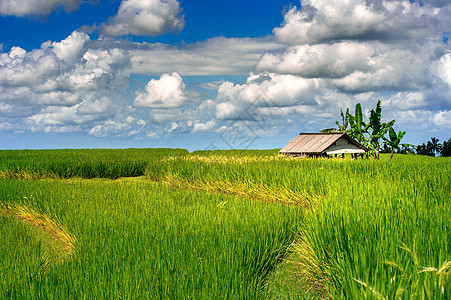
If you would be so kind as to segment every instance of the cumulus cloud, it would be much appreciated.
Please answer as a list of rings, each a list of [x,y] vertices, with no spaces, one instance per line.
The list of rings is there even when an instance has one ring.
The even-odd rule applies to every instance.
[[[107,35],[120,36],[129,34],[141,36],[150,35],[158,35],[171,30],[180,31],[184,26],[184,18],[181,14],[180,3],[176,0],[123,0],[119,8],[117,15],[109,19],[102,32]]]
[[[3,131],[7,131],[12,129],[13,127],[13,125],[11,123],[7,122],[0,122],[0,132]]]
[[[127,51],[116,48],[104,48],[101,43],[93,44],[88,35],[76,31],[61,42],[50,42],[43,43],[41,48],[28,52],[21,48],[15,46],[7,53],[0,53],[0,99],[1,107],[9,110],[6,117],[11,120],[23,117],[26,125],[34,131],[53,132],[70,132],[82,130],[98,121],[110,118],[119,111],[124,110],[124,102],[121,102],[118,91],[128,86],[130,59]]]
[[[437,113],[433,116],[433,122],[438,126],[447,128],[451,128],[451,110],[446,110],[448,111],[441,111]]]
[[[217,105],[216,110],[216,117],[219,119],[248,119],[249,117],[243,109],[242,105],[238,103],[228,102],[222,102]]]
[[[321,77],[340,78],[356,71],[368,72],[373,70],[372,66],[374,61],[372,57],[376,51],[374,47],[368,44],[353,42],[340,42],[335,44],[303,45],[290,47],[282,54],[266,54],[261,58],[256,67],[256,71],[266,71],[285,74],[292,74],[310,78]]]
[[[448,30],[451,24],[449,16],[451,11],[449,6],[435,7],[428,5],[421,5],[407,1],[394,1],[382,0],[374,1],[352,0],[347,1],[335,0],[326,1],[322,0],[303,0],[302,9],[292,8],[285,14],[283,26],[273,30],[274,35],[277,40],[288,44],[312,44],[343,39],[376,40],[393,41],[426,38]]]
[[[175,72],[171,74],[164,74],[157,80],[152,78],[145,87],[145,92],[139,93],[134,100],[135,107],[160,108],[176,108],[181,106],[186,99],[185,85],[181,76]]]
[[[246,83],[242,85],[229,82],[223,83],[218,89],[217,100],[222,102],[217,106],[216,115],[217,119],[225,119],[242,118],[246,112],[246,108],[263,106],[265,107],[270,106],[274,107],[293,106],[299,104],[315,105],[321,89],[322,83],[321,79],[308,79],[291,75],[283,75],[272,73],[262,73],[260,74],[251,74],[248,78]]]
[[[285,15],[285,22],[282,27],[274,29],[275,39],[290,45],[284,53],[265,54],[256,66],[256,70],[296,75],[308,78],[321,78],[332,79],[335,86],[341,90],[348,92],[423,90],[437,84],[435,77],[439,78],[445,83],[449,82],[449,46],[443,42],[443,34],[451,25],[450,17],[451,5],[444,6],[440,1],[423,5],[406,1],[365,1],[361,0],[341,1],[307,0],[302,2],[302,9],[292,8]]]
[[[2,102],[0,102],[0,112],[7,112],[12,110],[12,106],[4,103]]]
[[[229,128],[251,128],[252,133],[318,130],[333,126],[341,108],[352,107],[359,101],[367,112],[378,100],[382,98],[384,115],[406,128],[415,128],[420,123],[426,128],[449,128],[451,98],[450,47],[443,39],[443,31],[450,28],[451,3],[440,0],[423,1],[424,5],[398,0],[350,1],[302,0],[302,8],[293,8],[286,12],[283,25],[274,29],[274,36],[259,38],[233,38],[217,37],[191,44],[167,45],[156,43],[137,43],[106,36],[135,35],[155,35],[184,28],[179,1],[151,1],[123,0],[117,14],[101,27],[104,37],[93,41],[87,34],[76,31],[63,40],[44,42],[40,48],[29,52],[19,47],[14,47],[7,53],[0,52],[0,130],[14,130],[20,119],[29,130],[37,132],[65,132],[82,131],[97,137],[116,136],[138,136],[159,137],[177,134],[220,132]],[[185,84],[182,76],[231,75],[248,76],[246,82],[239,84],[214,77],[210,82]],[[129,88],[130,74],[153,76],[142,89]],[[201,96],[193,87],[210,90]]]
[[[366,1],[360,0],[342,1],[308,0],[302,2],[302,9],[292,8],[285,15],[285,23],[280,27],[274,29],[275,40],[287,44],[285,51],[273,51],[263,55],[245,84],[223,83],[218,89],[218,93],[215,117],[219,120],[241,120],[256,123],[270,113],[280,116],[280,120],[302,127],[316,122],[316,126],[333,126],[341,108],[352,107],[359,102],[372,109],[379,98],[383,100],[385,116],[399,120],[398,124],[413,128],[419,120],[423,120],[425,128],[446,127],[450,104],[449,45],[443,42],[443,32],[450,26],[449,14],[451,5],[441,1],[425,1],[424,5],[407,1]]]
[[[54,10],[60,7],[63,7],[65,11],[69,11],[68,12],[76,10],[81,4],[84,0],[2,0],[0,3],[0,15],[7,16],[12,16],[21,17],[31,15],[41,15],[43,16],[48,15]]]
[[[43,50],[35,50],[29,53],[27,53],[24,49],[17,47],[13,47],[9,53],[2,53],[0,57],[0,67],[2,72],[0,72],[0,84],[10,86],[27,86],[37,84],[41,77],[54,72],[57,68],[57,64],[56,57],[47,51],[49,55],[45,55]]]
[[[69,36],[60,42],[52,42],[53,51],[58,58],[67,62],[68,63],[72,63],[78,60],[81,56],[85,49],[84,50],[85,43],[90,40],[89,36],[85,33],[77,32],[79,31],[75,31]]]
[[[144,43],[130,50],[133,67],[132,72],[138,74],[147,74],[160,75],[164,73],[176,72],[184,76],[195,75],[247,75],[255,66],[263,54],[284,49],[284,45],[275,42],[269,38],[232,38],[216,37],[205,41],[179,46],[173,46],[161,44],[148,44]]]
[[[449,87],[451,87],[451,51],[449,51],[441,57],[436,63],[435,68],[436,66],[436,73],[439,78],[444,82],[448,84]]]
[[[108,120],[100,124],[95,126],[89,130],[89,134],[97,137],[118,136],[130,136],[135,135],[141,132],[146,124],[144,120],[135,118],[129,115],[125,120]]]
[[[388,106],[390,109],[403,110],[409,110],[420,109],[426,106],[426,101],[425,96],[423,92],[400,92],[393,95],[387,100],[383,102],[384,106]]]
[[[210,131],[216,126],[216,122],[214,120],[210,120],[205,123],[198,123],[194,124],[194,126],[192,132],[193,133],[199,132]]]
[[[360,67],[342,74],[345,76],[333,80],[334,84],[341,89],[355,92],[381,90],[399,91],[400,90],[417,90],[431,87],[436,70],[432,67],[434,63],[446,49],[446,45],[440,42],[410,43],[390,45],[378,43],[365,43],[369,47],[373,47],[375,53],[368,57],[367,63]]]

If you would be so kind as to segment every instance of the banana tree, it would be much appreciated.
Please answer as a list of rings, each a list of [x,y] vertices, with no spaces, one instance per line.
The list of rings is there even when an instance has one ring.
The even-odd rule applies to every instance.
[[[397,134],[396,131],[392,128],[390,128],[389,131],[389,139],[388,139],[384,136],[383,138],[388,146],[390,146],[391,150],[391,158],[393,157],[395,148],[396,149],[399,149],[400,142],[406,133],[406,131],[399,131]]]
[[[357,103],[355,109],[355,114],[354,116],[349,114],[349,118],[348,116],[350,126],[349,135],[353,138],[359,141],[362,145],[367,146],[369,146],[369,141],[367,137],[365,137],[365,134],[368,134],[368,130],[371,124],[364,122],[363,117],[362,109],[360,103]]]
[[[340,125],[341,124],[337,121],[335,122],[338,127],[338,131],[341,132],[347,132],[347,130],[349,123],[349,116],[350,116],[349,112],[349,108],[347,108],[346,112],[344,115],[342,108],[340,111],[341,118],[342,120],[342,124]]]
[[[379,159],[380,144],[380,140],[386,135],[390,128],[392,128],[395,122],[395,119],[387,123],[381,123],[381,102],[379,99],[375,110],[372,109],[370,112],[370,125],[371,131],[370,138],[370,146],[375,152],[375,158]]]

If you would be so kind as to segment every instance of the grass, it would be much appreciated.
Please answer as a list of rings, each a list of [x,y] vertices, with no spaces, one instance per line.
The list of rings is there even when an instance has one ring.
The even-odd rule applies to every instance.
[[[4,205],[14,204],[27,207],[58,220],[77,238],[77,253],[64,263],[42,270],[39,250],[45,245],[30,233],[26,233],[31,243],[15,244],[21,249],[38,252],[33,261],[13,261],[14,267],[2,270],[4,275],[0,280],[0,298],[121,298],[227,298],[252,299],[264,296],[263,288],[266,276],[285,252],[285,248],[294,238],[298,224],[302,218],[302,212],[294,207],[245,200],[230,196],[183,190],[175,190],[164,185],[137,178],[133,180],[39,180],[35,181],[9,180],[0,181],[0,189]],[[17,223],[18,219],[6,220],[4,215],[2,221],[9,224],[8,235],[0,235],[1,244],[12,245],[23,238],[25,230],[11,231],[12,221]],[[11,264],[10,259],[16,256],[16,247],[4,247],[2,266]],[[17,280],[16,274],[27,277],[27,280]]]
[[[122,177],[136,177],[144,175],[147,166],[151,161],[158,160],[168,155],[173,156],[186,155],[189,151],[182,149],[172,149],[158,148],[156,149],[73,149],[49,150],[6,150],[0,151],[0,179],[14,178],[19,179],[62,178],[103,178],[116,179]]]
[[[75,254],[75,249],[76,239],[60,224],[45,214],[40,213],[31,208],[22,205],[8,206],[10,205],[2,206],[4,207],[0,207],[0,215],[8,216],[17,222],[21,222],[27,224],[30,231],[34,233],[33,235],[41,244],[41,267],[45,270],[51,265],[55,265],[68,260],[71,256]]]
[[[383,298],[394,298],[426,297],[430,296],[445,299],[449,296],[449,270],[445,267],[440,274],[420,272],[424,269],[440,269],[450,261],[451,206],[450,202],[451,162],[448,158],[437,158],[398,155],[391,159],[385,154],[380,160],[306,159],[302,160],[278,158],[262,155],[256,160],[256,154],[239,156],[217,151],[204,158],[186,156],[160,161],[149,167],[147,177],[156,180],[165,180],[168,176],[175,177],[182,186],[208,189],[225,182],[229,186],[260,186],[263,190],[283,191],[297,195],[306,201],[312,209],[302,227],[300,240],[293,245],[291,258],[292,272],[296,273],[309,296],[346,299],[365,297],[376,297],[376,292]],[[385,263],[391,260],[403,266],[409,280],[397,280],[400,271]],[[417,256],[420,268],[412,268],[411,258],[400,245],[406,245]]]
[[[56,157],[40,163],[38,157],[48,152],[12,153],[0,153],[2,178],[59,178],[59,180],[42,179],[35,181],[12,179],[0,180],[0,198],[4,205],[17,205],[26,207],[57,220],[77,239],[77,254],[63,264],[43,272],[39,270],[40,254],[15,268],[24,274],[38,274],[21,281],[9,273],[0,285],[0,290],[9,292],[3,295],[75,297],[188,298],[209,298],[370,299],[450,299],[451,264],[451,159],[408,155],[382,155],[380,160],[320,159],[289,159],[277,156],[277,150],[253,151],[200,151],[190,154],[182,150],[163,150],[136,149],[119,151],[107,158],[94,150],[51,152]],[[10,226],[19,226],[17,241],[26,239],[31,253],[44,244],[28,233],[14,220],[0,216]],[[132,180],[61,180],[61,178],[121,178],[124,174],[143,177]],[[4,259],[9,260],[17,252],[4,250]],[[68,292],[50,292],[56,283]]]

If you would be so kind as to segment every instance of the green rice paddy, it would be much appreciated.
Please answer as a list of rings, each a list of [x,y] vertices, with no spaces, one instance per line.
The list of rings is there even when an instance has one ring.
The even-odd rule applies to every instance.
[[[322,159],[292,159],[278,156],[277,150],[221,151],[202,151],[191,153],[182,149],[147,149],[93,150],[42,150],[0,151],[0,280],[0,299],[76,299],[81,298],[184,299],[449,299],[451,282],[451,159],[408,155],[382,156],[380,160]]]

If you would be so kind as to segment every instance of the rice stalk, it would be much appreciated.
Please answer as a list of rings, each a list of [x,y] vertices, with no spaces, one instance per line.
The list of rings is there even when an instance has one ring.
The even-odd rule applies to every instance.
[[[68,260],[71,256],[75,254],[76,248],[76,238],[60,223],[51,219],[47,214],[40,213],[33,209],[22,205],[16,205],[12,206],[8,205],[2,205],[0,208],[0,214],[6,215],[30,225],[35,229],[34,234],[35,237],[42,242],[42,250],[41,257],[43,269],[47,269],[50,265],[54,265]]]
[[[295,276],[296,275],[300,283],[300,288],[305,291],[304,293],[309,296],[313,296],[318,299],[334,299],[328,288],[332,285],[332,271],[330,266],[319,258],[316,254],[315,251],[306,237],[305,231],[296,242],[292,244],[290,250],[291,256],[287,260],[293,267]]]
[[[261,201],[277,202],[282,203],[299,206],[306,208],[311,208],[319,201],[320,197],[311,195],[306,192],[303,193],[295,192],[291,190],[257,184],[251,182],[243,183],[244,182],[231,181],[225,178],[218,181],[186,180],[170,174],[163,176],[160,181],[172,187],[179,188],[186,188],[196,190],[202,190],[210,192],[228,194]]]

